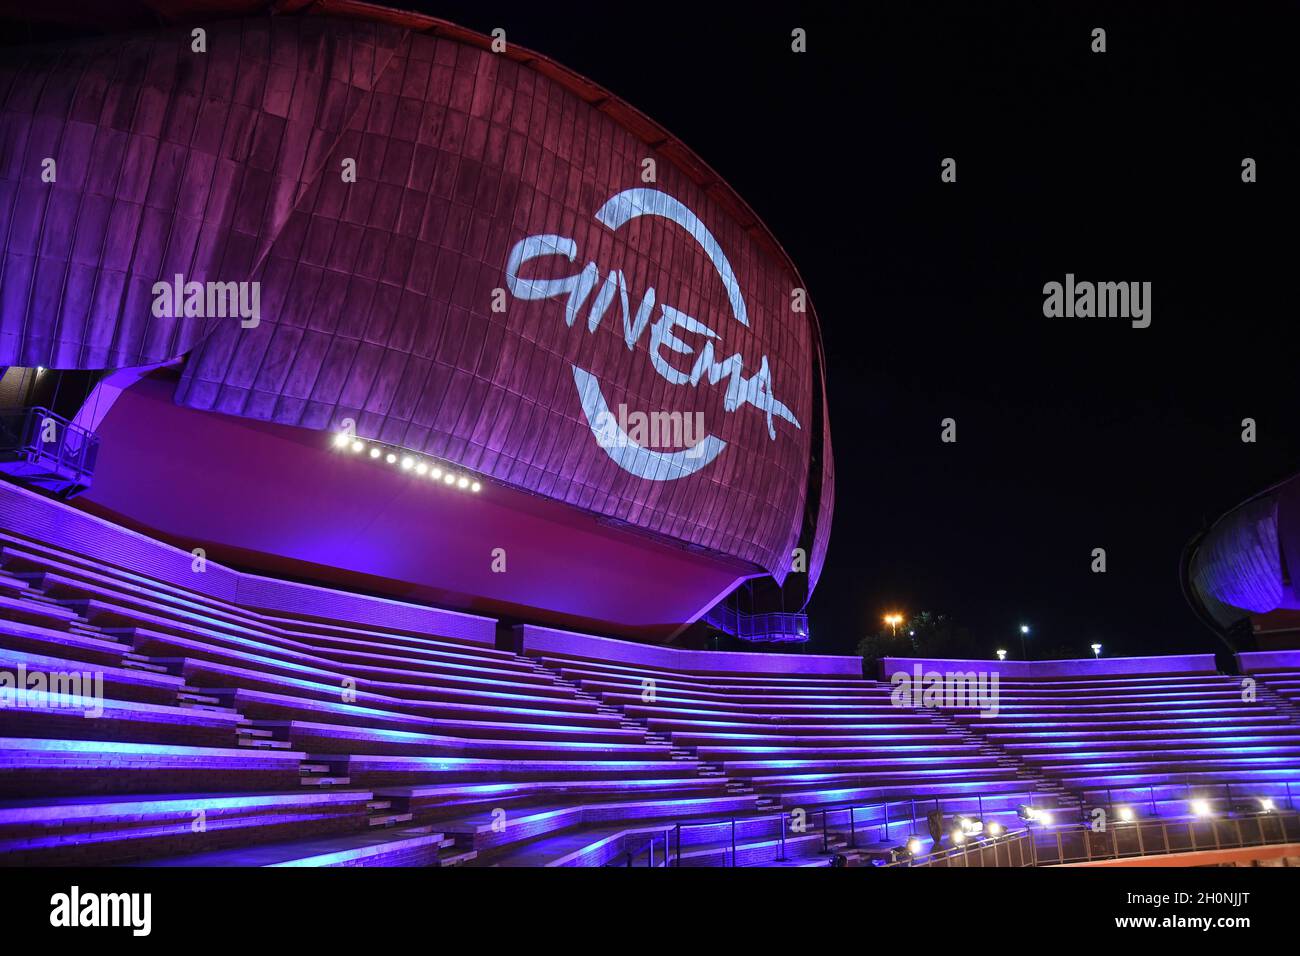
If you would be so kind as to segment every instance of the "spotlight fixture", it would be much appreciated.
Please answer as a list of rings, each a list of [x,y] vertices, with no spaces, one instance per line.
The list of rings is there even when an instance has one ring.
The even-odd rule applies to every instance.
[[[989,837],[995,838],[1003,834],[1004,828],[1001,824],[995,821],[991,821],[987,826],[986,830]]]
[[[912,856],[918,856],[923,848],[922,842],[918,836],[913,836],[908,839],[906,846],[907,852]]]
[[[1135,814],[1132,808],[1128,806],[1122,806],[1117,809],[1117,814],[1120,821],[1126,823],[1134,822]]]
[[[965,815],[957,815],[954,821],[958,829],[964,833],[962,834],[977,835],[984,831],[984,825],[981,819]]]
[[[1050,811],[1027,805],[1021,805],[1017,807],[1017,814],[1021,820],[1028,822],[1036,822],[1042,826],[1051,826],[1053,822],[1054,818]]]
[[[424,460],[417,454],[396,446],[388,446],[381,442],[372,444],[357,438],[348,431],[331,432],[330,442],[333,447],[340,449],[348,449],[357,455],[368,451],[370,459],[377,460],[381,459],[392,465],[400,464],[401,471],[409,472],[413,471],[421,476],[428,476],[447,485],[475,493],[482,491],[482,484],[470,475],[461,475]]]
[[[1203,799],[1197,799],[1190,802],[1190,808],[1193,814],[1199,817],[1209,817],[1212,812],[1209,803]]]
[[[960,845],[964,843],[966,838],[965,834],[961,829],[957,829],[951,832],[951,842],[956,845]]]
[[[1260,798],[1260,806],[1261,812],[1266,813],[1275,812],[1275,802],[1270,798]]]

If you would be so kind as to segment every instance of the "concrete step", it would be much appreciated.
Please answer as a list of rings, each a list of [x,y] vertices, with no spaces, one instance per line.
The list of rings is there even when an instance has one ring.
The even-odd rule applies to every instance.
[[[250,738],[265,739],[271,739],[273,736],[272,731],[249,726],[236,726],[236,734]]]
[[[231,714],[238,713],[235,708],[213,704],[197,703],[189,701],[180,700],[177,705],[182,708],[198,710],[218,713]],[[165,673],[165,668],[160,670]]]
[[[121,666],[125,669],[131,669],[154,673],[167,674],[167,668],[162,665],[150,663],[142,660],[130,659],[124,654]]]
[[[220,699],[216,697],[192,690],[182,689],[177,694],[178,701],[210,705],[220,706]]]
[[[390,827],[410,822],[413,818],[413,814],[409,812],[403,813],[392,813],[372,815],[369,819],[369,826],[374,827]]]
[[[469,850],[444,857],[440,856],[438,863],[438,867],[445,867],[458,866],[473,860],[478,856],[477,850]]]

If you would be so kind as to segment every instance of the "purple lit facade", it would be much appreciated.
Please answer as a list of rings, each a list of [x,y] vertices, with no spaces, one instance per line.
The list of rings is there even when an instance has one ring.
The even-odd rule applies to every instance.
[[[1266,800],[1270,842],[1300,839],[1292,792],[1300,782],[1300,654],[1241,655],[1237,665],[1260,689],[1250,696],[1207,655],[1024,663],[888,659],[871,675],[858,657],[720,652],[679,646],[682,630],[746,578],[806,575],[805,600],[825,561],[835,495],[820,330],[795,268],[749,208],[685,147],[616,97],[528,50],[489,54],[485,38],[434,20],[365,9],[354,19],[289,15],[212,24],[203,59],[187,56],[188,29],[119,37],[9,55],[0,66],[0,206],[10,226],[0,265],[0,361],[107,373],[75,418],[103,441],[93,485],[73,505],[0,482],[0,865],[530,866],[820,864],[909,846],[953,850],[951,833],[929,836],[927,814],[978,816],[996,866],[1024,859],[1026,841],[1087,840],[1085,810],[1099,806],[1162,822]],[[155,310],[156,284],[178,275],[197,282],[260,283],[256,323]],[[688,447],[606,441],[617,408],[703,421]],[[970,678],[993,697],[901,700],[898,674],[923,686],[933,673],[943,690]],[[406,454],[482,480],[481,496],[400,468]],[[361,454],[331,439],[351,419]],[[636,426],[620,412],[617,438]]]
[[[1217,626],[1225,627],[1250,616],[1258,640],[1277,647],[1300,647],[1300,583],[1293,570],[1300,566],[1300,474],[1249,499],[1219,518],[1195,543],[1188,570],[1188,582],[1195,599]]]
[[[824,559],[834,499],[818,322],[794,267],[745,205],[695,157],[624,103],[594,99],[591,84],[526,51],[498,57],[465,31],[435,36],[374,21],[279,16],[210,24],[205,56],[188,55],[189,31],[120,36],[7,55],[0,67],[5,145],[0,168],[0,205],[11,224],[0,270],[0,362],[63,369],[120,369],[183,362],[174,400],[186,408],[315,430],[342,428],[463,467],[480,475],[744,567],[731,581],[765,572],[783,580],[801,543],[808,555],[808,594]],[[684,453],[602,446],[591,417],[598,411],[673,415],[695,424],[704,467]],[[258,323],[158,311],[157,287],[183,281],[259,284]],[[553,246],[511,266],[523,241],[560,236],[573,247]],[[809,541],[798,541],[807,508],[816,512]],[[657,163],[653,188],[641,179],[644,159]],[[54,182],[41,181],[46,156],[58,164]],[[580,273],[588,284],[543,292]],[[173,538],[188,530],[136,521]],[[132,508],[115,497],[114,512],[133,519]]]

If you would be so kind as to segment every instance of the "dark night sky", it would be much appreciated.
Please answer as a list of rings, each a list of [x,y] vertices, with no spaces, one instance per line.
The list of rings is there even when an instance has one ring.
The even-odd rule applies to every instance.
[[[1297,23],[1276,20],[1276,4],[1197,9],[1185,3],[1067,4],[808,4],[522,4],[385,0],[487,31],[504,26],[509,41],[540,51],[596,80],[670,129],[724,176],[766,221],[803,273],[824,328],[837,473],[837,508],[826,570],[811,607],[815,651],[844,652],[888,610],[947,612],[974,630],[985,647],[1016,647],[1016,625],[1028,620],[1043,645],[1104,643],[1109,654],[1159,653],[1216,648],[1181,597],[1177,562],[1186,539],[1225,508],[1300,468],[1300,430],[1297,426],[1293,225],[1300,174],[1293,53]],[[1069,272],[1084,280],[1153,282],[1152,327],[1140,331],[1117,319],[1046,319],[1041,286]],[[958,183],[941,184],[938,165],[945,155],[958,159]],[[1258,444],[1240,442],[1240,421],[1248,415],[1259,422]],[[809,53],[789,52],[790,29],[808,29]],[[940,443],[940,419],[957,419],[958,444]],[[1093,547],[1107,548],[1109,573],[1089,572]],[[1259,161],[1259,183],[1239,180],[1244,155]],[[1090,31],[1107,28],[1109,52],[1090,53]]]
[[[904,13],[804,5],[668,5],[544,5],[524,14],[499,4],[441,3],[428,10],[486,32],[503,25],[510,40],[549,54],[623,96],[685,140],[753,205],[799,265],[823,321],[839,496],[826,571],[811,606],[815,651],[844,651],[888,609],[944,611],[971,627],[987,647],[1015,645],[1016,624],[1026,619],[1046,644],[1103,642],[1114,653],[1159,653],[1215,647],[1180,595],[1177,566],[1183,544],[1207,519],[1300,467],[1300,429],[1296,425],[1293,227],[1300,154],[1295,139],[1293,25],[1175,3],[907,6]],[[1086,280],[1152,282],[1152,326],[1138,331],[1121,320],[1043,318],[1042,285],[1068,272]],[[793,26],[809,30],[809,53],[788,52]],[[957,418],[958,444],[940,443],[940,419]],[[939,161],[958,159],[958,183],[940,184]],[[1108,53],[1088,51],[1093,26],[1108,29]],[[1259,183],[1239,181],[1243,156],[1259,161]],[[1090,573],[1090,551],[1107,548],[1109,572]],[[1240,442],[1240,420],[1258,420],[1258,444]]]

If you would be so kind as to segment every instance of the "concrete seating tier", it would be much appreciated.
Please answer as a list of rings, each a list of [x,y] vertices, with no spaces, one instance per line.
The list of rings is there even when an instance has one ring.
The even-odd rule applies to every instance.
[[[1278,699],[1243,694],[1241,678],[1214,674],[1167,676],[1111,676],[1104,679],[1003,680],[996,715],[980,714],[972,707],[947,711],[953,723],[1026,767],[1092,802],[1105,793],[1109,801],[1133,801],[1139,813],[1186,814],[1190,803],[1218,785],[1237,785],[1263,796],[1279,792],[1277,784],[1300,780],[1300,723]]]
[[[28,798],[0,802],[0,866],[136,864],[154,858],[254,845],[265,842],[312,839],[331,834],[366,831],[373,795],[364,791],[312,792],[226,794],[220,793],[160,793],[111,797]]]
[[[1243,701],[1239,679],[1194,672],[1098,673],[1058,679],[1003,678],[995,717],[969,709],[896,707],[890,683],[868,679],[842,658],[776,666],[769,656],[704,654],[634,650],[587,638],[610,655],[578,653],[583,641],[493,645],[494,623],[379,599],[261,579],[248,589],[210,586],[205,575],[164,570],[189,567],[189,556],[154,544],[154,557],[131,567],[16,531],[0,531],[0,672],[94,674],[98,693],[56,700],[26,688],[0,709],[0,863],[327,866],[400,865],[603,865],[638,856],[689,865],[821,863],[859,826],[875,841],[923,831],[929,810],[977,812],[1013,825],[1018,804],[1069,809],[1105,794],[1162,813],[1183,812],[1191,793],[1229,804],[1300,780],[1300,716],[1286,696],[1300,685],[1300,668],[1262,671],[1260,699]],[[259,598],[272,586],[297,590],[281,601]],[[782,825],[801,813],[815,824],[797,831]]]
[[[466,639],[280,611],[267,613],[7,532],[0,537],[0,596],[15,606],[0,608],[0,669],[95,673],[104,698],[48,702],[24,691],[18,705],[0,712],[0,796],[5,799],[4,862],[55,863],[175,862],[254,865],[423,865],[470,862],[476,853],[472,828],[447,834],[427,829],[427,820],[488,814],[499,808],[533,808],[531,831],[678,813],[753,811],[756,798],[740,796],[620,712],[526,657]],[[191,815],[200,811],[207,818],[202,838],[190,838]],[[50,822],[61,809],[69,812],[56,835]]]
[[[0,796],[13,797],[34,794],[54,795],[167,792],[183,787],[197,791],[288,789],[301,786],[300,766],[307,755],[292,751],[183,746],[172,744],[147,744],[106,741],[0,737]]]
[[[960,736],[929,712],[894,706],[890,685],[853,676],[769,674],[710,674],[542,653],[537,658],[573,685],[620,709],[630,721],[647,727],[657,738],[669,740],[677,754],[699,760],[703,768],[728,780],[734,792],[754,792],[764,810],[813,811],[857,801],[863,805],[854,812],[865,820],[888,800],[903,803],[921,794],[957,800],[977,794],[1017,796],[1019,801],[1054,807],[1061,791],[1022,779],[1014,760]],[[736,851],[738,863],[772,862],[780,849],[760,825]],[[731,853],[729,825],[726,846],[703,844],[691,859],[703,864],[714,863]],[[819,835],[798,837],[799,847],[831,845]],[[785,856],[798,856],[787,833]],[[1014,803],[999,809],[1014,820]],[[684,848],[682,865],[691,865]]]

